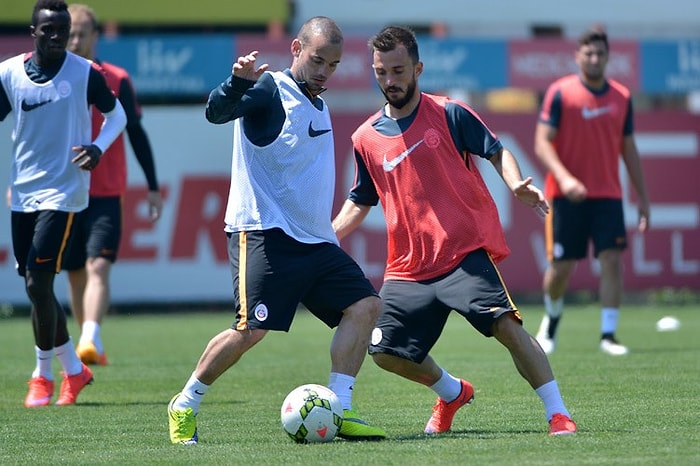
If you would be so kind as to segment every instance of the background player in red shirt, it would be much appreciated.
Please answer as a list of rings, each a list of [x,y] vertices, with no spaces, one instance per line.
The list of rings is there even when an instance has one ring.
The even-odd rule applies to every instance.
[[[124,138],[122,133],[110,147],[100,165],[92,171],[89,207],[77,216],[72,243],[63,266],[68,272],[72,310],[81,331],[81,336],[76,349],[83,363],[106,365],[107,361],[100,335],[100,326],[109,308],[110,294],[109,277],[112,264],[116,261],[122,228],[122,200],[127,184],[127,173]],[[69,9],[72,21],[68,49],[76,54],[100,64],[109,86],[121,102],[127,116],[126,130],[135,155],[142,168],[148,184],[148,203],[150,220],[155,221],[161,216],[162,204],[150,143],[141,123],[141,112],[127,71],[108,62],[100,62],[95,55],[95,48],[100,34],[96,15],[90,7],[80,4],[70,4]],[[93,110],[93,132],[99,131],[102,121],[101,115]]]
[[[372,334],[369,351],[375,362],[384,369],[430,388],[439,396],[423,432],[433,434],[449,431],[456,411],[473,400],[474,388],[468,381],[456,378],[439,366],[429,353],[441,334],[448,317],[454,309],[484,336],[495,338],[508,349],[517,369],[543,401],[551,435],[574,434],[577,428],[565,406],[546,356],[533,337],[523,329],[521,317],[507,290],[495,264],[509,253],[494,202],[477,168],[473,154],[489,160],[515,196],[543,216],[549,208],[541,191],[531,184],[531,177],[523,180],[517,161],[472,109],[462,102],[420,92],[417,80],[423,68],[414,34],[409,29],[389,26],[371,39],[374,75],[388,103],[356,130],[352,137],[357,166],[356,183],[333,224],[339,238],[343,238],[361,223],[373,205],[381,201],[388,230],[387,265],[381,293],[383,308]]]
[[[545,185],[545,196],[551,201],[552,209],[546,219],[545,238],[550,264],[544,275],[543,284],[546,313],[536,337],[546,353],[551,353],[555,350],[556,333],[563,309],[563,299],[571,274],[577,261],[586,257],[590,241],[600,265],[601,338],[600,349],[608,355],[625,355],[629,350],[615,339],[622,291],[622,271],[621,254],[627,245],[619,170],[620,154],[638,196],[638,230],[643,233],[649,228],[649,201],[633,132],[633,112],[629,90],[621,84],[604,76],[610,50],[605,32],[599,29],[591,29],[579,39],[575,59],[580,73],[566,76],[552,83],[546,92],[535,134],[535,152],[548,170]]]

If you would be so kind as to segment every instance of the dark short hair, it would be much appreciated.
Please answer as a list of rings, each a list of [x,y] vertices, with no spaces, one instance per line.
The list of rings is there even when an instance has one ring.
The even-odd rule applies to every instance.
[[[311,18],[304,23],[297,34],[297,39],[304,45],[308,44],[311,39],[311,36],[316,35],[324,36],[330,44],[339,45],[343,45],[343,35],[338,25],[330,18],[323,16],[317,16]]]
[[[388,52],[393,50],[399,45],[403,45],[407,50],[408,54],[415,64],[419,61],[419,55],[417,41],[414,33],[409,27],[393,26],[387,26],[369,40],[368,44],[371,51]]]
[[[49,10],[57,12],[68,12],[68,6],[64,0],[37,0],[34,7],[32,15],[31,25],[36,26],[37,22],[38,14],[40,10]]]
[[[609,50],[609,47],[607,35],[605,31],[599,28],[593,28],[586,31],[579,37],[578,44],[579,48],[585,45],[589,45],[593,42],[603,42],[606,50]]]

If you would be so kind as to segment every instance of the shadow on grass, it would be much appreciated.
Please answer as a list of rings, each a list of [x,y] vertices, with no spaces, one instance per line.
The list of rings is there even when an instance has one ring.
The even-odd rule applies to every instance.
[[[687,353],[690,351],[697,351],[697,348],[685,347],[683,348],[679,347],[675,348],[661,347],[648,347],[646,348],[630,348],[629,356],[640,354],[652,354],[656,355],[663,354],[670,354]]]
[[[129,400],[109,402],[99,402],[95,401],[85,402],[79,402],[71,406],[82,407],[89,407],[93,408],[102,407],[112,407],[135,406],[156,406],[167,407],[170,400],[168,397],[165,401],[161,400],[155,401],[133,400]],[[224,406],[246,404],[246,401],[214,401],[212,402],[207,402],[206,410],[214,406]],[[56,407],[59,408],[67,408],[65,407]]]
[[[385,441],[432,441],[440,439],[495,439],[504,436],[528,434],[546,434],[546,431],[540,430],[486,430],[468,429],[466,430],[454,430],[449,432],[437,434],[428,434],[420,433],[409,435],[392,436]]]

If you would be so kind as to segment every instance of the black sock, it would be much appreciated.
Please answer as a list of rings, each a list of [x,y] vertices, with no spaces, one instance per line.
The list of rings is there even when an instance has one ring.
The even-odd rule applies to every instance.
[[[556,332],[558,326],[560,321],[561,317],[551,317],[550,315],[549,320],[549,325],[547,329],[547,334],[550,339],[554,339]]]

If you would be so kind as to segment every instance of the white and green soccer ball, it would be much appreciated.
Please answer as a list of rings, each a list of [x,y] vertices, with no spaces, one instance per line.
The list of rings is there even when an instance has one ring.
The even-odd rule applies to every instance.
[[[281,407],[281,420],[284,431],[297,443],[305,443],[328,442],[335,438],[341,427],[343,419],[343,409],[340,401],[334,392],[324,386],[316,384],[305,384],[294,389],[287,395]]]

